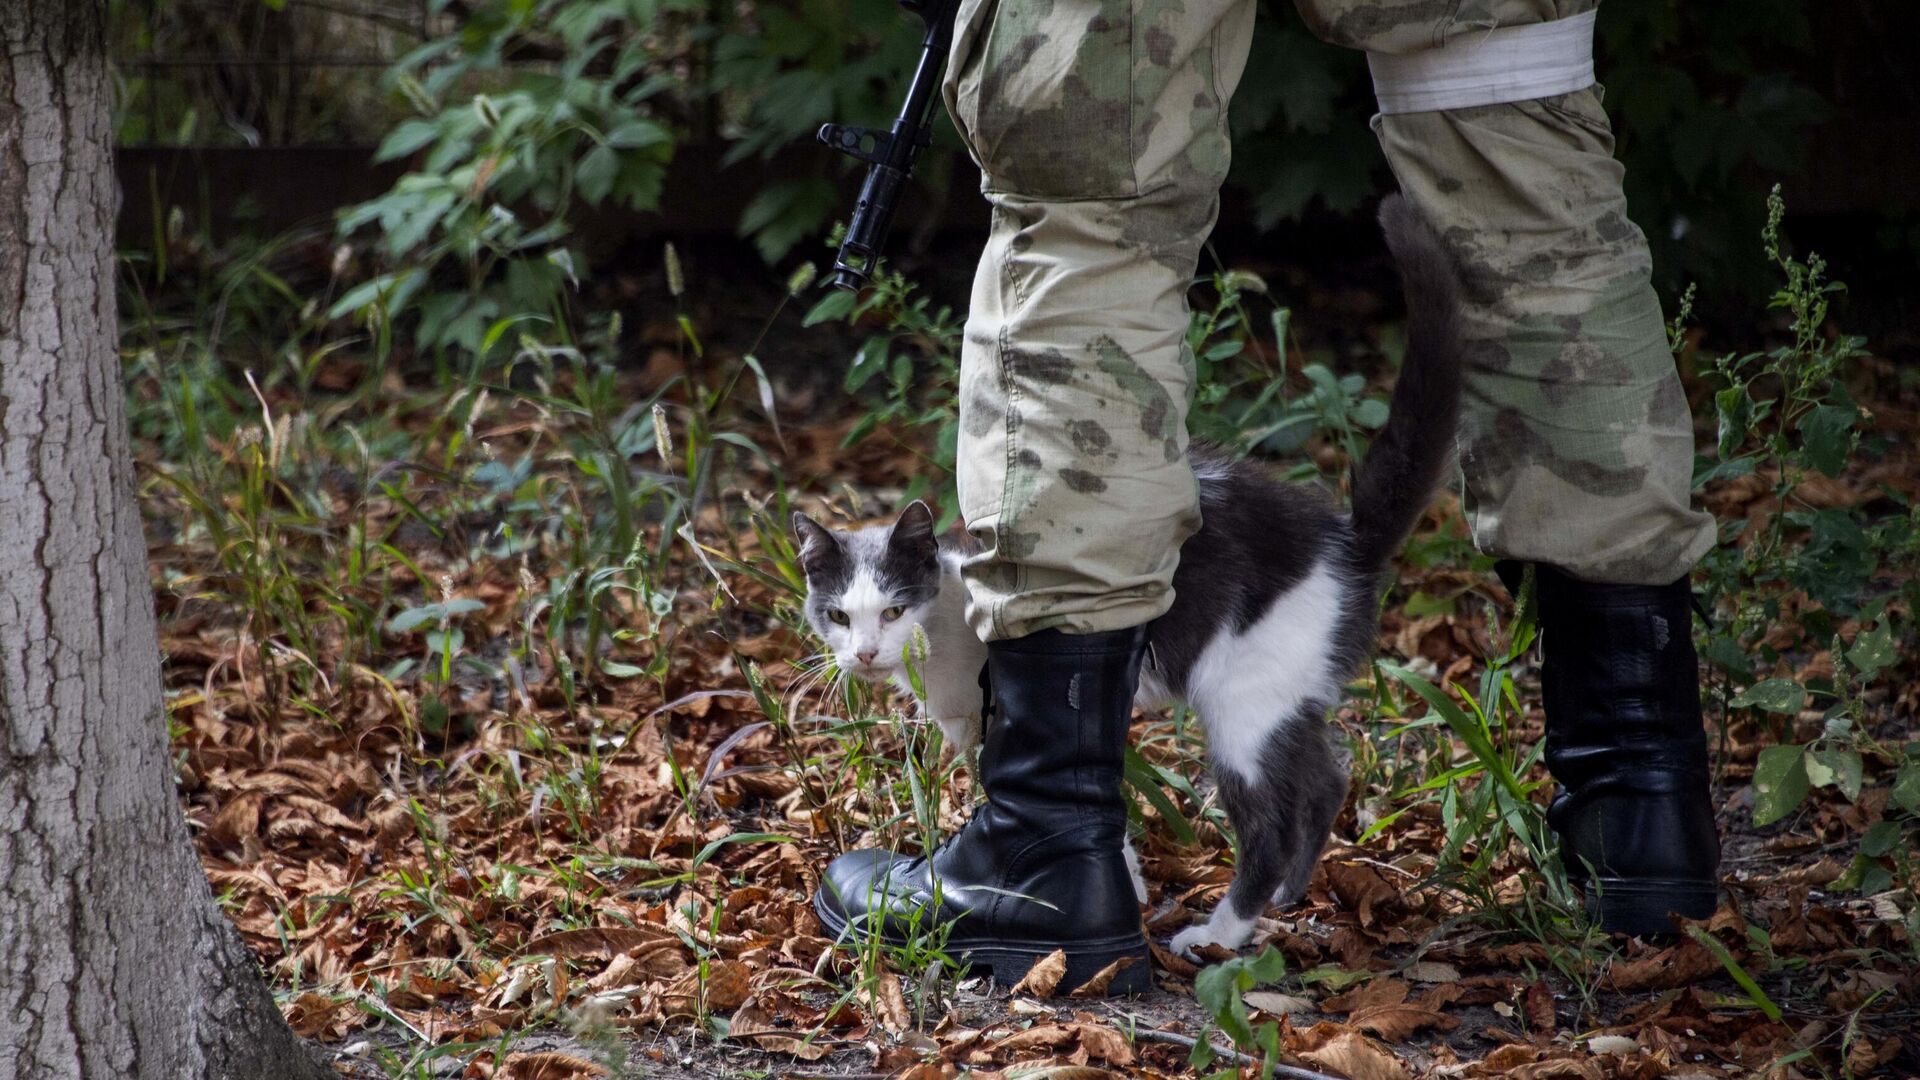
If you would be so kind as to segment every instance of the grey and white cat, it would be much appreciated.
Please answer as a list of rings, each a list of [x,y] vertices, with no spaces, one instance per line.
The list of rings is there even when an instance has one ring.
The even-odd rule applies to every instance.
[[[1136,705],[1150,710],[1181,701],[1193,706],[1205,731],[1215,785],[1238,835],[1240,859],[1228,896],[1207,921],[1177,933],[1171,946],[1186,956],[1207,943],[1239,949],[1269,905],[1289,906],[1303,895],[1350,784],[1332,750],[1326,716],[1373,648],[1382,573],[1427,505],[1450,461],[1460,391],[1459,280],[1455,265],[1424,221],[1397,197],[1382,205],[1381,222],[1399,265],[1409,308],[1408,352],[1391,400],[1390,418],[1352,475],[1352,511],[1343,513],[1318,490],[1279,483],[1258,466],[1196,444],[1189,454],[1199,486],[1203,525],[1181,548],[1171,610],[1153,622]],[[928,635],[920,716],[939,724],[950,745],[963,752],[979,742],[985,648],[966,623],[962,566],[976,553],[963,541],[940,542],[928,507],[916,501],[889,524],[842,532],[795,513],[793,523],[809,588],[805,614],[844,672],[872,681],[890,679],[907,690],[902,656],[916,624]]]

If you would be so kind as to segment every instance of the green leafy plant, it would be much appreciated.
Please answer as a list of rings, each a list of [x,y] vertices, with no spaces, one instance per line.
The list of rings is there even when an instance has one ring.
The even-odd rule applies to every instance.
[[[1280,1054],[1278,1025],[1270,1020],[1253,1026],[1243,994],[1260,986],[1275,983],[1286,974],[1285,957],[1269,945],[1256,956],[1241,956],[1203,969],[1194,979],[1194,995],[1209,1016],[1209,1025],[1198,1034],[1188,1061],[1197,1070],[1209,1069],[1219,1056],[1209,1038],[1213,1029],[1225,1033],[1242,1052],[1257,1056],[1259,1075],[1264,1080],[1272,1078]],[[1209,1080],[1219,1080],[1240,1075],[1237,1069],[1228,1069],[1209,1074]]]
[[[1862,435],[1863,416],[1845,381],[1866,352],[1863,340],[1827,329],[1832,302],[1845,288],[1827,277],[1825,261],[1815,253],[1802,259],[1788,252],[1781,228],[1786,207],[1777,186],[1770,197],[1762,245],[1783,280],[1770,305],[1785,314],[1790,340],[1773,349],[1711,358],[1706,365],[1718,387],[1714,395],[1719,433],[1716,456],[1696,470],[1696,485],[1751,475],[1762,479],[1776,508],[1756,529],[1749,518],[1733,522],[1703,564],[1709,605],[1721,615],[1701,651],[1729,681],[1745,685],[1726,699],[1728,707],[1769,719],[1783,741],[1761,749],[1754,773],[1754,823],[1771,824],[1795,812],[1812,790],[1826,786],[1857,802],[1868,779],[1867,761],[1876,762],[1890,778],[1892,804],[1910,817],[1920,815],[1920,763],[1909,746],[1875,739],[1863,701],[1869,685],[1897,663],[1912,632],[1895,617],[1895,601],[1912,611],[1911,584],[1897,597],[1890,585],[1911,576],[1887,573],[1912,564],[1912,513],[1869,522],[1860,511],[1811,502],[1804,491],[1815,476],[1838,477],[1855,454],[1874,452]],[[1770,674],[1791,648],[1827,648],[1833,672],[1811,680]],[[1884,887],[1892,882],[1889,864],[1863,852],[1851,876],[1861,886]],[[1791,721],[1810,705],[1820,708],[1821,730],[1809,744],[1791,741]],[[1840,619],[1849,616],[1856,627],[1851,641],[1843,640]],[[1800,632],[1784,644],[1775,628],[1785,624]]]
[[[653,100],[676,85],[649,46],[672,12],[699,9],[691,0],[541,0],[492,0],[470,9],[457,33],[431,41],[399,61],[387,77],[422,114],[399,125],[382,142],[376,160],[419,158],[419,165],[383,196],[341,214],[343,233],[377,225],[379,250],[394,266],[340,297],[329,312],[336,318],[358,317],[379,327],[406,312],[416,317],[416,342],[427,352],[452,348],[481,359],[513,341],[507,331],[543,328],[553,341],[570,344],[575,329],[568,296],[584,274],[584,253],[570,243],[576,209],[606,204],[636,211],[655,208],[677,137]],[[554,58],[545,69],[508,63],[528,50],[545,48]]]

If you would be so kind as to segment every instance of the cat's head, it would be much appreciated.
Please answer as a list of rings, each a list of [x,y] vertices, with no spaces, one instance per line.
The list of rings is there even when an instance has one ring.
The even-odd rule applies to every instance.
[[[826,528],[801,512],[793,513],[792,525],[808,587],[805,614],[814,631],[832,650],[840,670],[874,682],[903,671],[903,653],[915,625],[923,621],[940,588],[941,572],[932,513],[925,503],[916,501],[903,510],[894,523],[847,531]]]

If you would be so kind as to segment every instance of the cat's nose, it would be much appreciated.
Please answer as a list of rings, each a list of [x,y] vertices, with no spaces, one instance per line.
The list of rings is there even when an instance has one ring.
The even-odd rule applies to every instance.
[[[869,649],[856,652],[856,659],[863,664],[871,664],[877,655],[877,649]]]

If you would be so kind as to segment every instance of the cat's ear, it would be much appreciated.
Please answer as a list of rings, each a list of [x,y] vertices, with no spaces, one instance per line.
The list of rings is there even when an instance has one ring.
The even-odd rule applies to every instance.
[[[888,544],[894,549],[925,556],[930,556],[937,552],[937,541],[934,531],[934,516],[925,501],[915,500],[900,513],[891,531]]]
[[[790,519],[794,535],[800,544],[798,555],[803,571],[809,578],[815,577],[826,567],[828,560],[838,558],[841,553],[841,546],[831,531],[802,512],[794,511]]]

